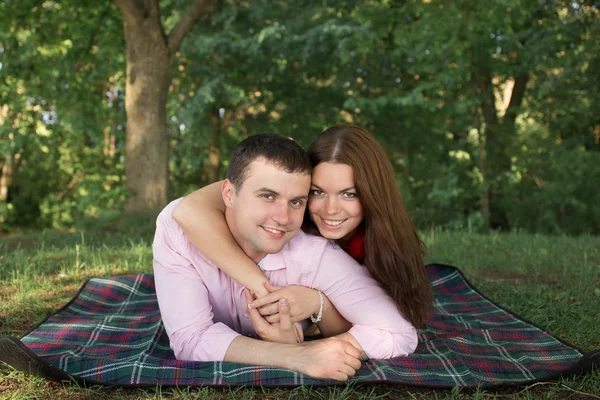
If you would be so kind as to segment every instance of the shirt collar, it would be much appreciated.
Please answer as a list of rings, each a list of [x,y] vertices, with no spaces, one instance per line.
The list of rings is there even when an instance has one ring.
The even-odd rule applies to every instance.
[[[270,271],[282,269],[286,268],[284,261],[283,256],[281,252],[274,254],[267,254],[258,264],[259,268],[264,271]]]

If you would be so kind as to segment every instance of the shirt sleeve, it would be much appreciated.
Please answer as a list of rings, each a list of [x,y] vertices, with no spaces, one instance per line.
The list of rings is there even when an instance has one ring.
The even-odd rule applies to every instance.
[[[157,297],[160,310],[165,329],[170,340],[170,345],[178,360],[197,361],[222,361],[229,346],[235,337],[240,335],[223,323],[213,323],[213,314],[206,287],[202,279],[192,264],[185,256],[186,240],[182,231],[163,213],[157,218],[157,226],[153,244],[153,264]]]
[[[318,263],[316,272],[312,286],[325,294],[343,317],[353,325],[349,331],[361,346],[368,357],[374,359],[384,359],[403,356],[413,353],[416,348],[418,340],[416,330],[413,325],[404,318],[392,300],[368,273],[367,269],[359,264],[342,250],[331,244],[327,244]]]

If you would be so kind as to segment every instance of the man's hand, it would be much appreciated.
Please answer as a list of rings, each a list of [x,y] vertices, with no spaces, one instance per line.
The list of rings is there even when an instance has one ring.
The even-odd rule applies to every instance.
[[[292,322],[296,322],[304,320],[308,318],[313,314],[318,313],[320,306],[320,298],[317,290],[298,285],[292,285],[285,287],[272,286],[269,282],[265,282],[264,286],[270,293],[255,300],[249,303],[250,307],[258,309],[259,313],[266,318],[267,322],[274,323],[280,322],[279,307],[279,301],[284,298],[288,301],[289,308]]]
[[[332,379],[340,381],[346,381],[350,376],[354,376],[356,372],[361,366],[361,362],[359,359],[360,351],[350,343],[336,338],[330,338],[311,342],[304,342],[301,346],[299,353],[290,358],[289,362],[292,370],[298,371],[313,377],[323,379]]]
[[[278,303],[278,308],[279,322],[274,324],[269,323],[255,308],[249,308],[248,312],[251,321],[257,333],[263,340],[281,343],[301,343],[304,339],[302,328],[299,323],[292,323],[290,316],[290,310],[286,298],[281,298]],[[245,289],[246,302],[249,304],[254,300],[249,290]]]

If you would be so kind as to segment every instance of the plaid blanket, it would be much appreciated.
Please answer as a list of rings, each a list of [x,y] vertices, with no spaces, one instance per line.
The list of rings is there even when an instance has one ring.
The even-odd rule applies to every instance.
[[[0,359],[21,369],[37,367],[35,373],[56,379],[70,378],[88,383],[127,386],[154,386],[158,385],[261,386],[334,385],[340,382],[316,379],[284,369],[223,362],[188,362],[175,359],[162,323],[155,294],[153,276],[149,274],[90,279],[69,303],[21,339],[4,340],[4,347],[0,346]],[[587,371],[595,364],[600,364],[600,352],[586,354],[494,304],[474,289],[457,268],[441,265],[429,265],[427,270],[435,292],[434,310],[429,317],[428,328],[419,332],[419,344],[415,353],[407,357],[366,361],[352,380],[362,383],[395,383],[427,387],[495,387],[536,382]]]

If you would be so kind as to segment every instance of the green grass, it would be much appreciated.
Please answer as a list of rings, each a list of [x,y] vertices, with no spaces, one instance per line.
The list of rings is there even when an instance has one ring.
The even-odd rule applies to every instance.
[[[437,231],[422,233],[427,247],[427,262],[438,262],[458,266],[478,289],[499,304],[586,351],[600,348],[600,237],[554,237],[519,233],[483,235]],[[47,315],[69,301],[85,280],[92,277],[151,271],[152,224],[146,219],[120,217],[83,226],[87,231],[61,232],[26,232],[18,235],[0,236],[0,335],[21,336]],[[61,384],[47,381],[18,372],[5,365],[0,365],[0,399],[156,399],[165,398],[198,399],[308,399],[368,399],[385,398],[408,399],[583,399],[600,398],[600,370],[575,379],[498,392],[488,392],[481,390],[430,390],[390,385],[354,386],[314,389],[303,387],[292,389],[228,389],[194,388],[169,389],[157,388],[139,390],[96,387],[82,388],[75,384]]]

